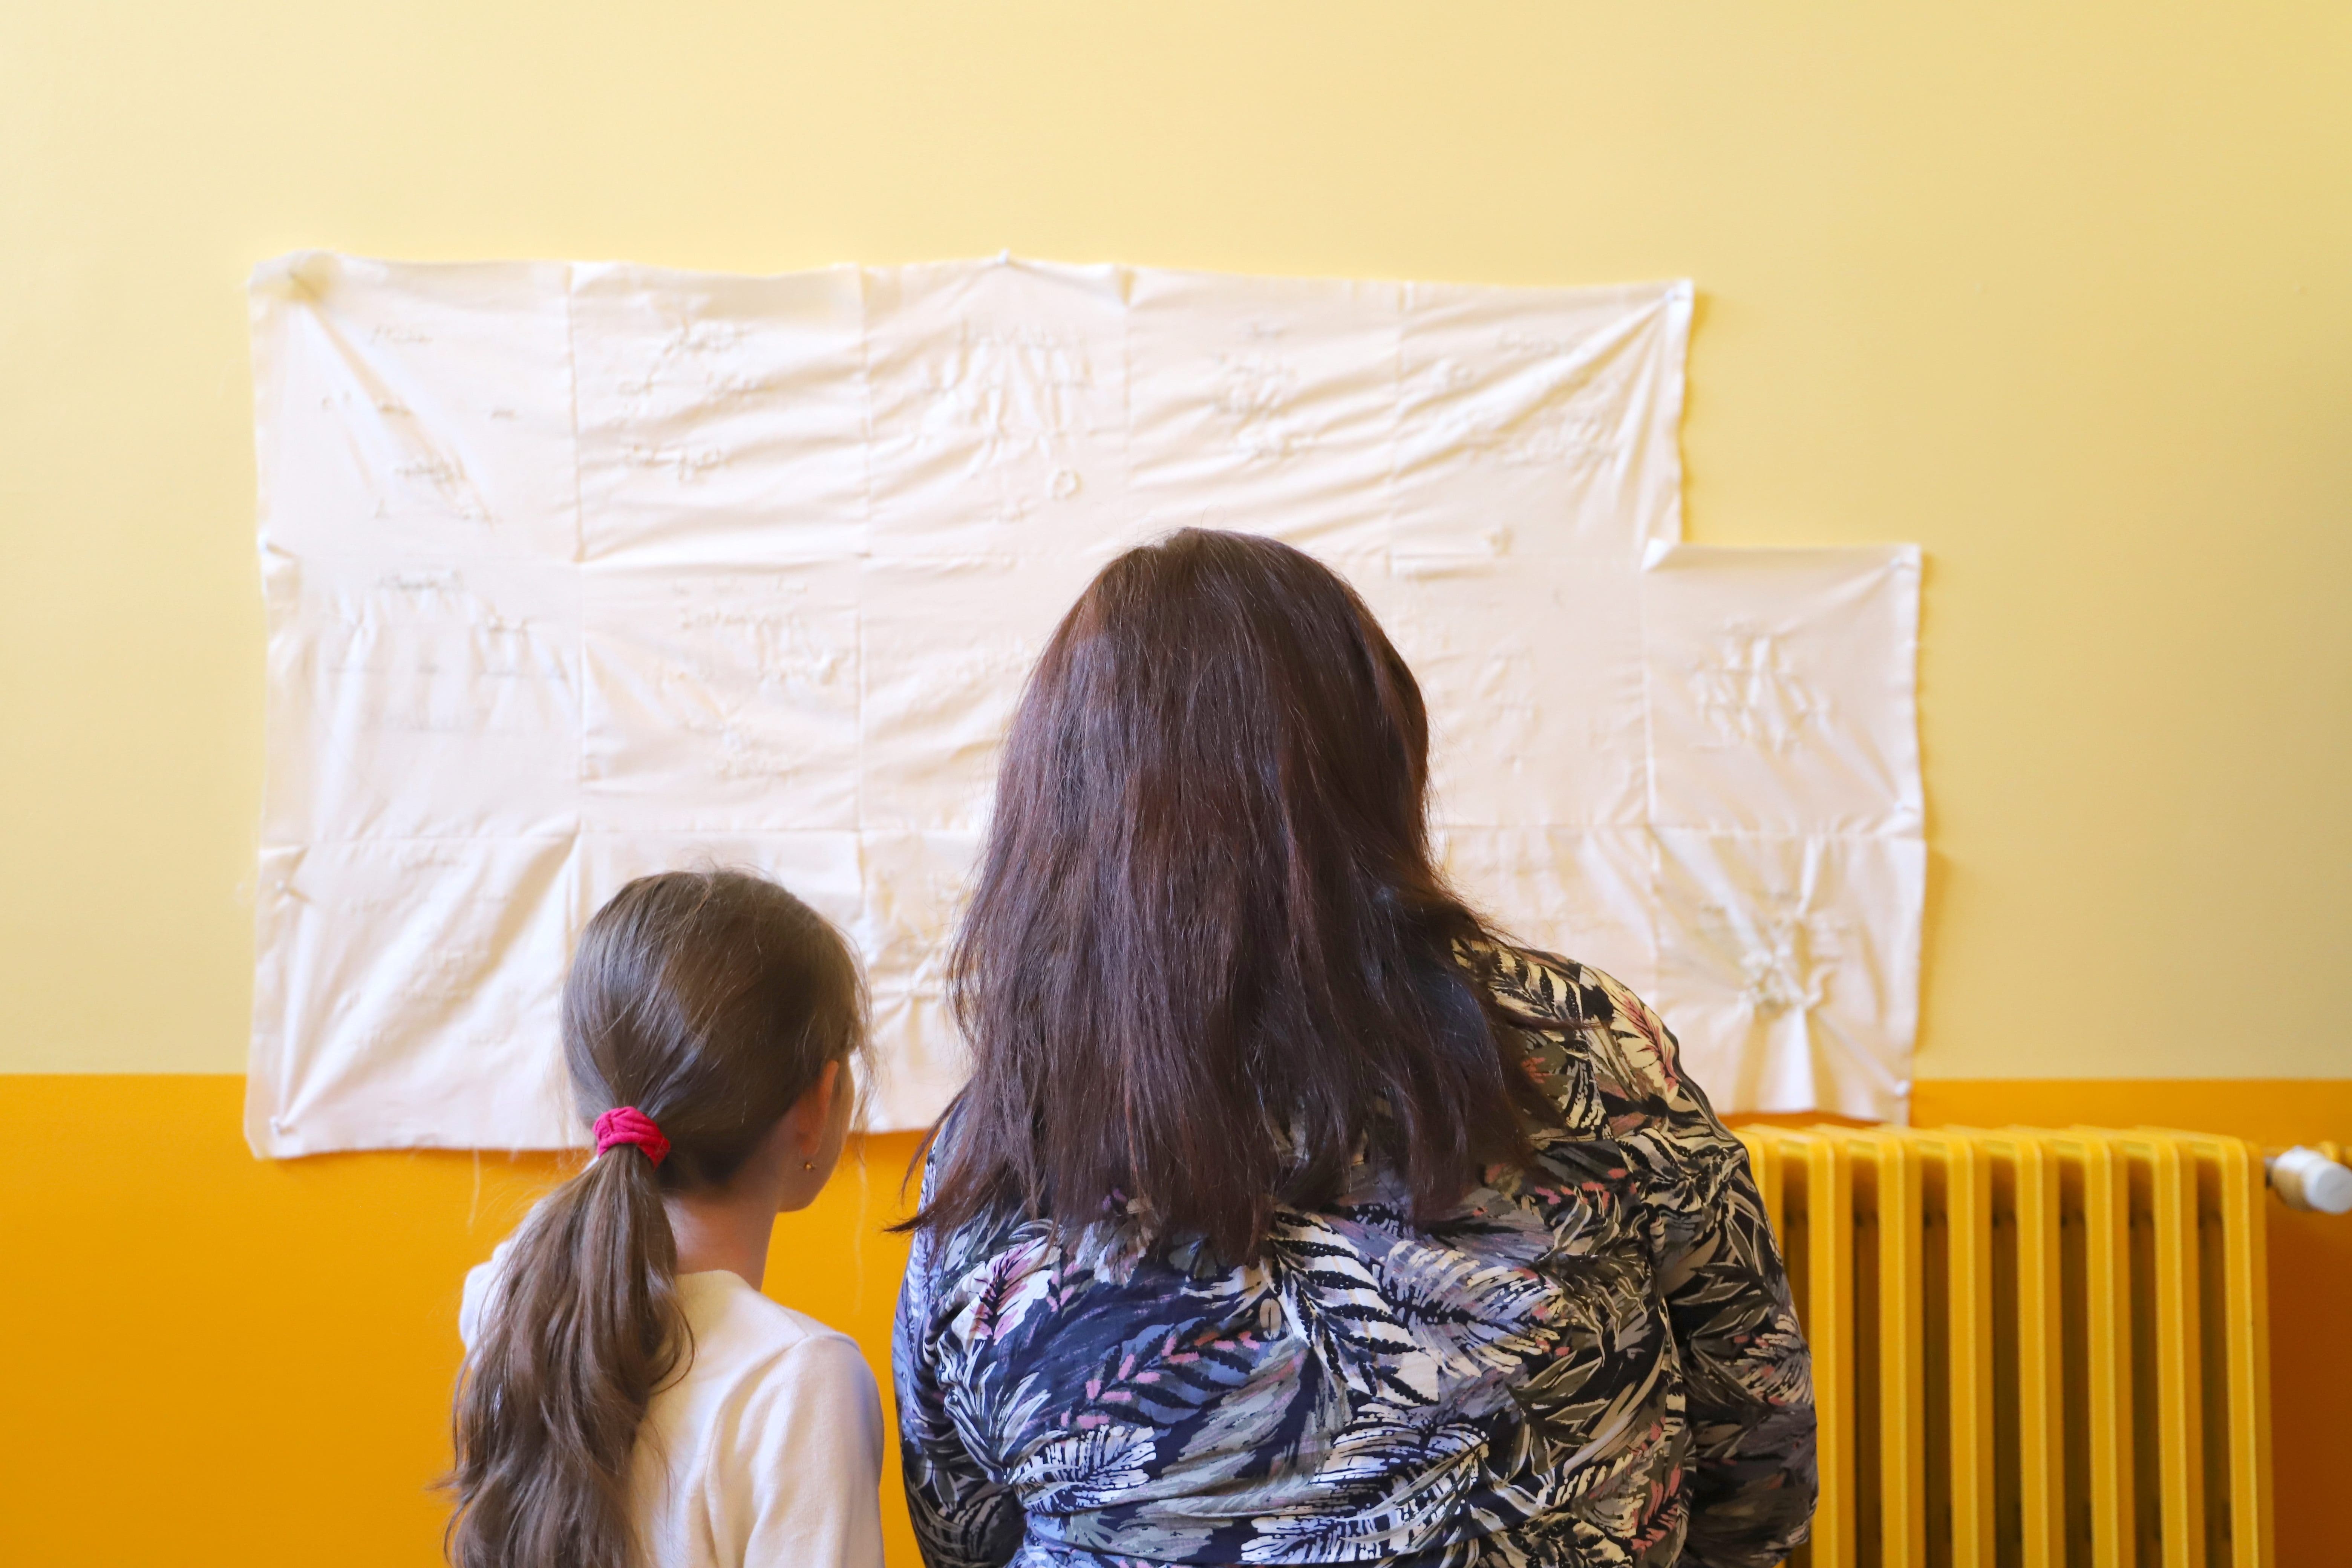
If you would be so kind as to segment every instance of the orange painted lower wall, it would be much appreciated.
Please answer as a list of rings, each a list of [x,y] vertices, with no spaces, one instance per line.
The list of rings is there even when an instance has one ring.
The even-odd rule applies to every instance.
[[[447,1398],[460,1352],[454,1324],[461,1281],[559,1171],[557,1157],[403,1152],[257,1163],[238,1132],[243,1079],[221,1076],[0,1077],[0,1116],[14,1131],[0,1179],[10,1288],[0,1293],[0,1336],[16,1362],[12,1418],[0,1423],[0,1563],[33,1565],[293,1565],[373,1568],[436,1563],[445,1508],[428,1488],[447,1461]],[[906,1245],[885,1233],[915,1137],[873,1138],[811,1210],[779,1221],[769,1291],[858,1337],[886,1389],[889,1321]],[[917,1562],[899,1500],[885,1487],[893,1564]]]
[[[15,1364],[8,1419],[0,1423],[0,1562],[16,1564],[426,1565],[436,1561],[443,1510],[429,1484],[446,1459],[446,1394],[459,1354],[453,1325],[460,1282],[557,1170],[555,1159],[421,1152],[334,1156],[270,1165],[252,1161],[238,1133],[243,1081],[218,1076],[0,1077],[0,1113],[11,1133],[0,1171],[0,1230],[8,1244],[0,1328]],[[2352,1290],[2352,1222],[2273,1210],[2271,1246],[2280,1563],[2332,1561],[2334,1497],[2352,1462],[2352,1359],[2342,1342]],[[1921,1083],[1914,1109],[1921,1123],[2168,1123],[2284,1142],[2326,1137],[2352,1142],[2352,1082],[2008,1082]],[[769,1290],[857,1336],[887,1386],[887,1328],[905,1245],[880,1229],[899,1214],[898,1187],[915,1138],[872,1138],[812,1211],[780,1221]],[[894,1485],[884,1498],[894,1568],[916,1563]]]

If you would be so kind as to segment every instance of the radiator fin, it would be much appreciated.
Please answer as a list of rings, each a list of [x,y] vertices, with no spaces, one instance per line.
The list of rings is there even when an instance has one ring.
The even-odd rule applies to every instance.
[[[1805,1568],[2272,1568],[2263,1171],[2259,1149],[2232,1138],[2152,1130],[1751,1128],[1739,1131],[1789,1266],[1800,1315],[1813,1346],[1822,1493],[1811,1543],[1792,1560]]]

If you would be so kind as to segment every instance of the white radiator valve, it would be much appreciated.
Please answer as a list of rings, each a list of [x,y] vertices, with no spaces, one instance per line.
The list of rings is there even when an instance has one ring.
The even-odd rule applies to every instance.
[[[2352,1212],[2352,1170],[2313,1149],[2297,1145],[2266,1161],[2270,1184],[2286,1205],[2296,1209],[2338,1215]]]

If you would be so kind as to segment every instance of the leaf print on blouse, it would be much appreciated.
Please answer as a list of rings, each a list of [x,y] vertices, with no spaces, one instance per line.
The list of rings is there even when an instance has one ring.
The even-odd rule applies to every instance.
[[[1434,1403],[1440,1392],[1436,1360],[1397,1321],[1383,1293],[1381,1280],[1347,1234],[1318,1218],[1278,1208],[1270,1226],[1264,1268],[1289,1328],[1304,1339],[1311,1360],[1344,1391],[1343,1419],[1360,1404],[1418,1406]]]
[[[1517,1029],[1526,1065],[1562,1112],[1525,1168],[1496,1171],[1453,1212],[1418,1225],[1394,1176],[1369,1168],[1330,1213],[1278,1210],[1259,1262],[1221,1268],[1182,1237],[1155,1242],[1128,1215],[1067,1236],[1008,1215],[916,1241],[893,1348],[908,1501],[926,1562],[935,1568],[1028,1568],[1384,1563],[1405,1568],[1547,1568],[1552,1564],[1769,1568],[1803,1535],[1814,1489],[1811,1369],[1775,1243],[1741,1150],[1682,1070],[1674,1037],[1645,1005],[1607,976],[1560,959],[1499,947],[1464,951]]]
[[[1454,1537],[1463,1501],[1478,1484],[1488,1440],[1484,1428],[1426,1408],[1353,1426],[1318,1471],[1315,1492],[1252,1520],[1254,1537],[1244,1548],[1243,1562],[1257,1563],[1384,1561],[1425,1551]]]
[[[1509,1217],[1464,1216],[1423,1232],[1407,1221],[1405,1208],[1350,1208],[1340,1222],[1363,1248],[1388,1318],[1433,1368],[1435,1388],[1451,1392],[1451,1403],[1479,1414],[1503,1402],[1503,1377],[1550,1349],[1557,1285],[1538,1268],[1550,1247],[1550,1235],[1518,1210]],[[1477,1399],[1472,1389],[1481,1382],[1495,1384],[1492,1399]]]
[[[1157,1443],[1153,1433],[1134,1427],[1100,1424],[1088,1426],[1074,1424],[1074,1429],[1066,1429],[1035,1447],[1006,1478],[1021,1493],[1025,1507],[1032,1512],[1056,1515],[1087,1511],[1112,1506],[1127,1492],[1146,1483],[1156,1472]]]

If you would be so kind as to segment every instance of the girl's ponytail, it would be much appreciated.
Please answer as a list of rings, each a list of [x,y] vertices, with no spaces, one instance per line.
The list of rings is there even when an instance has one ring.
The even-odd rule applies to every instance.
[[[685,1354],[684,1324],[676,1301],[677,1251],[653,1164],[639,1149],[613,1147],[541,1203],[512,1242],[458,1396],[456,1413],[457,1489],[466,1503],[452,1521],[448,1549],[453,1563],[536,1568],[616,1568],[642,1560],[631,1512],[631,1458],[652,1396]]]
[[[677,1293],[677,1252],[663,1194],[724,1185],[830,1064],[865,1046],[865,994],[853,957],[835,929],[781,887],[742,873],[670,873],[630,883],[589,922],[565,986],[562,1026],[567,1068],[584,1111],[638,1110],[659,1131],[644,1144],[614,1143],[541,1202],[511,1242],[463,1373],[454,1414],[456,1512],[445,1544],[457,1568],[633,1568],[644,1560],[633,1517],[632,1468],[635,1442],[655,1393],[691,1362],[692,1347]]]

